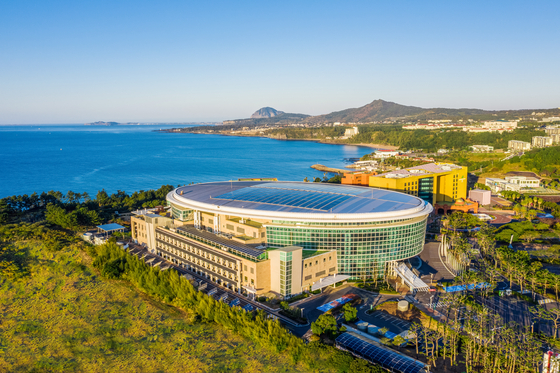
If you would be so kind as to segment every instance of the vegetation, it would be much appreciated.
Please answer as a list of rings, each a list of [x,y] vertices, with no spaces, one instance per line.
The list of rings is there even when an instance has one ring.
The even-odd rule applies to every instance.
[[[87,252],[93,252],[91,248],[64,233],[47,229],[41,225],[20,224],[1,227],[0,233],[3,265],[8,257],[16,268],[3,268],[0,277],[0,306],[2,310],[2,322],[0,328],[0,372],[79,372],[168,371],[243,372],[266,371],[276,372],[309,371],[303,366],[292,362],[287,356],[277,353],[214,323],[197,322],[194,314],[146,296],[124,281],[106,281],[91,267],[92,262]],[[44,240],[52,234],[65,243],[54,250]]]
[[[347,322],[351,322],[357,319],[357,309],[350,304],[351,303],[347,303],[343,306],[342,310],[344,314],[345,321]]]

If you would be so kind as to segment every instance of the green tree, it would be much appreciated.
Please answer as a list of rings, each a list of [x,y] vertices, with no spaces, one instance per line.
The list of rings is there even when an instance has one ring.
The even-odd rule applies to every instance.
[[[342,310],[344,314],[344,317],[347,322],[351,322],[355,320],[357,317],[357,309],[350,304],[351,303],[347,303],[343,306]]]
[[[311,329],[313,333],[317,335],[321,335],[325,334],[330,335],[334,334],[337,330],[337,323],[335,317],[330,314],[322,314],[317,320],[311,324]]]

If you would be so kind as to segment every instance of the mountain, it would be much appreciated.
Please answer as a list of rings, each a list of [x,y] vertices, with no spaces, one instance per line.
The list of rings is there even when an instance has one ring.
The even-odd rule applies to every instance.
[[[284,112],[275,110],[274,108],[268,107],[263,107],[255,112],[251,117],[252,119],[267,118],[275,117],[282,114],[286,114]]]
[[[455,121],[460,119],[465,120],[471,119],[477,121],[504,119],[510,119],[529,118],[560,115],[560,108],[548,109],[539,109],[488,111],[480,109],[464,108],[457,109],[441,108],[424,108],[413,106],[407,106],[379,99],[361,107],[352,108],[321,115],[313,116],[285,113],[269,108],[263,108],[254,113],[251,118],[226,121],[222,124],[231,125],[242,125],[246,126],[257,125],[304,123],[314,124],[339,122],[344,123],[401,122],[414,122],[432,120],[450,120]]]
[[[478,109],[458,109],[424,108],[412,106],[407,106],[378,99],[364,106],[330,113],[331,114],[320,115],[308,118],[308,122],[316,123],[329,122],[354,123],[365,123],[389,120],[389,121],[403,119],[410,120],[414,119],[418,120],[437,119],[457,119],[466,116],[489,114],[494,113]]]
[[[244,119],[239,119],[223,121],[222,125],[235,125],[252,126],[272,124],[287,124],[304,122],[310,115],[303,114],[287,113],[280,111],[278,111],[270,107],[265,107],[256,111],[250,118]]]

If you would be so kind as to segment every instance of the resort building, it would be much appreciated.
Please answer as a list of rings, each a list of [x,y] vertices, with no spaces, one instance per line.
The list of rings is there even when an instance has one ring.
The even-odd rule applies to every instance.
[[[538,188],[540,185],[540,181],[539,179],[535,177],[515,176],[507,176],[504,178],[506,182],[513,184],[519,185],[521,189],[526,188]]]
[[[151,251],[233,290],[251,294],[276,293],[282,296],[290,296],[309,289],[314,290],[345,279],[381,275],[387,270],[392,271],[399,261],[418,255],[423,249],[427,218],[433,209],[430,204],[415,196],[378,189],[322,183],[240,181],[198,184],[177,188],[166,196],[172,212],[171,218],[143,215],[132,217],[132,237]]]
[[[418,197],[429,203],[433,206],[437,213],[445,214],[452,210],[457,210],[467,212],[471,211],[475,213],[478,212],[478,203],[467,199],[467,167],[444,163],[430,163],[422,165],[389,172],[369,177],[369,186],[371,187],[397,191]],[[345,182],[350,183],[353,179],[349,177]],[[353,185],[358,185],[357,182]]]
[[[431,163],[422,165],[393,171],[370,177],[370,181],[369,185],[373,187],[399,191],[416,196],[434,205],[440,202],[453,202],[460,198],[466,198],[467,190],[467,167],[444,163]]]
[[[532,147],[535,148],[539,148],[551,146],[553,144],[553,140],[552,137],[544,136],[533,136],[532,139]]]
[[[376,150],[374,153],[374,158],[379,159],[383,159],[393,157],[400,155],[400,152],[398,151],[386,150]]]
[[[509,140],[508,143],[508,149],[515,152],[522,152],[531,150],[532,146],[531,143],[517,140]]]
[[[375,171],[367,172],[358,171],[356,172],[349,172],[344,174],[341,180],[341,183],[347,185],[354,185],[369,186],[369,178],[377,174]]]
[[[498,193],[502,191],[514,191],[519,192],[521,188],[521,186],[520,185],[515,183],[511,183],[504,179],[496,178],[486,178],[485,181],[485,185],[489,187],[494,193]]]
[[[556,134],[560,134],[560,126],[556,125],[557,126],[547,126],[545,129],[546,134],[549,136]],[[560,122],[560,117],[559,120]]]

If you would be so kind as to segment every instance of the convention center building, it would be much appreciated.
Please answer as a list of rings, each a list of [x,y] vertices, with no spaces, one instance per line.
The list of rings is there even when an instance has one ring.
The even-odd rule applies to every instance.
[[[418,255],[423,249],[428,215],[433,211],[431,204],[415,196],[388,190],[365,187],[323,183],[265,181],[229,181],[190,185],[177,188],[168,194],[167,200],[172,212],[167,217],[154,214],[138,214],[132,218],[133,239],[159,255],[235,291],[254,294],[272,292],[285,297],[320,288],[347,279],[380,276],[406,259]]]

